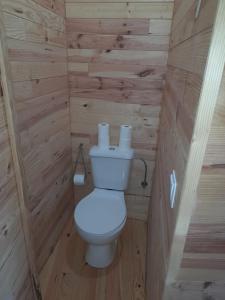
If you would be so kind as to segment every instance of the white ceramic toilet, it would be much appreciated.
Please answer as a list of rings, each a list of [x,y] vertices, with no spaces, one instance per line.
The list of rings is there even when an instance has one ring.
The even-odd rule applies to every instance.
[[[125,224],[127,216],[126,206],[124,196],[124,191],[127,187],[128,183],[131,162],[133,157],[133,149],[121,149],[118,147],[109,147],[102,149],[97,146],[91,148],[89,155],[91,158],[93,177],[95,187],[93,191],[81,200],[77,205],[75,209],[74,216],[76,227],[80,235],[88,244],[86,255],[86,260],[89,265],[99,268],[103,268],[107,266],[112,262],[115,253],[117,237],[118,237]]]

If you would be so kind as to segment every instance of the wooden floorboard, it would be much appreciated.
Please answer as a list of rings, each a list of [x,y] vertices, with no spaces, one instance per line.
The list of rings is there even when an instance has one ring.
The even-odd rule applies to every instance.
[[[145,300],[145,268],[146,246],[146,222],[128,219],[124,229],[118,241],[117,255],[112,265],[105,269],[97,269],[89,267],[85,262],[84,258],[85,250],[85,244],[77,234],[72,220],[68,223],[58,244],[54,252],[45,266],[41,274],[41,283],[44,300],[129,300]]]

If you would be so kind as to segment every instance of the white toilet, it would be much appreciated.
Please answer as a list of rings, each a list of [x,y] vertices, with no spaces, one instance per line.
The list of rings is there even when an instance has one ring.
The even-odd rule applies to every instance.
[[[74,216],[76,227],[80,235],[88,244],[86,255],[86,260],[89,265],[99,268],[103,268],[109,265],[113,260],[116,248],[116,242],[119,235],[125,224],[127,216],[126,206],[124,196],[124,190],[127,188],[131,163],[133,156],[133,149],[120,149],[120,147],[109,146],[109,147],[102,149],[97,146],[91,148],[89,155],[91,158],[93,177],[95,187],[93,191],[81,200],[77,205],[75,209]]]

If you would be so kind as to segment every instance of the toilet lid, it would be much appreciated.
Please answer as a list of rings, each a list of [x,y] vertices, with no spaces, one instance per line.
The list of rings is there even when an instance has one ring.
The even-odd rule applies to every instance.
[[[96,234],[104,234],[114,230],[122,224],[126,217],[126,207],[124,197],[124,193],[119,191],[115,191],[102,189],[94,189],[94,191],[80,201],[76,207],[74,214],[75,221],[78,226],[83,230],[89,233]]]

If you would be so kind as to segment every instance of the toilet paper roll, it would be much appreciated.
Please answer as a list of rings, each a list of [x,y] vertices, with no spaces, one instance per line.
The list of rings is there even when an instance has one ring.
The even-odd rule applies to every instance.
[[[129,149],[131,146],[132,128],[132,126],[126,125],[121,125],[120,128],[120,134],[119,147],[123,149]]]
[[[75,185],[79,185],[77,186],[84,185],[85,181],[85,175],[83,174],[74,174],[73,180],[74,184]]]
[[[107,123],[102,123],[98,124],[98,146],[101,148],[105,148],[109,147],[109,124]]]

